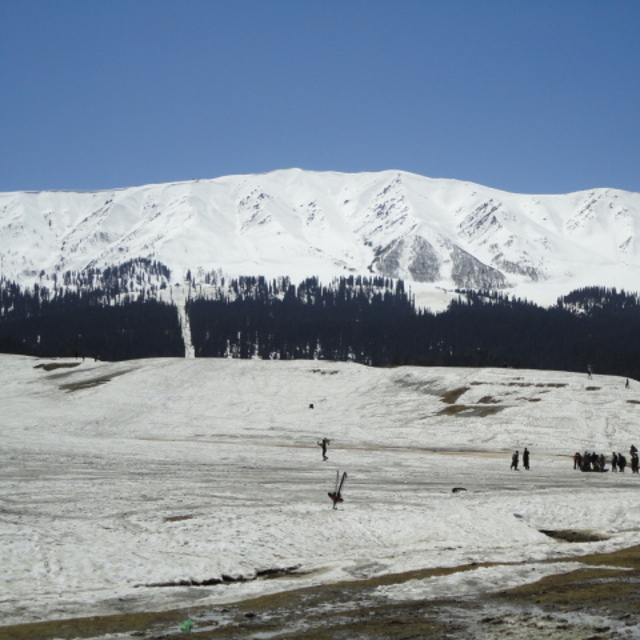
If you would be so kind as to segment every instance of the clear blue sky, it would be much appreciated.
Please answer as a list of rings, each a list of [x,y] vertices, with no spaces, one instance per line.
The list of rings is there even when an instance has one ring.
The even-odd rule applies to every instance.
[[[352,172],[400,169],[428,176],[466,180],[509,191],[532,193],[560,193],[604,186],[640,192],[640,0],[0,0],[0,191],[55,189],[89,190],[296,168]]]

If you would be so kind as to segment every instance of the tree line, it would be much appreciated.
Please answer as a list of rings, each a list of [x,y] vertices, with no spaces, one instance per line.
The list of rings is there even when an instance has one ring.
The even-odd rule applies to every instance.
[[[132,296],[127,294],[116,300],[106,295],[102,289],[84,290],[59,289],[54,295],[47,287],[35,286],[33,290],[23,289],[14,283],[0,281],[0,352],[46,357],[89,357],[110,360],[123,360],[150,357],[178,357],[184,355],[184,344],[176,307],[138,293]]]
[[[404,365],[532,368],[613,374],[640,379],[640,298],[634,293],[597,287],[574,290],[548,308],[494,292],[458,291],[458,296],[441,314],[419,309],[403,282],[380,277],[349,276],[324,284],[312,277],[294,285],[287,277],[270,280],[262,277],[224,278],[209,275],[205,293],[190,276],[186,310],[196,357],[217,357],[291,359],[325,359],[356,362],[372,366]],[[54,289],[43,286],[24,288],[0,279],[0,351],[46,357],[78,355],[114,360],[164,356],[181,357],[185,352],[178,311],[172,301],[158,300],[158,286],[139,274],[140,264],[81,278],[93,285],[79,286],[77,277],[64,276]],[[151,266],[167,286],[171,275],[159,265]]]

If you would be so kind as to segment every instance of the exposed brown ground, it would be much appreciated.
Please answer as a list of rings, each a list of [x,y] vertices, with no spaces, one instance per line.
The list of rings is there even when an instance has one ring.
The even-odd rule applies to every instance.
[[[640,637],[640,623],[636,622],[640,613],[640,546],[612,553],[578,558],[588,567],[565,574],[546,577],[535,583],[470,600],[390,602],[374,596],[374,590],[380,586],[477,568],[480,564],[448,569],[423,570],[359,581],[319,586],[266,596],[230,605],[188,610],[194,625],[190,634],[182,633],[180,629],[188,614],[183,610],[54,621],[0,628],[0,639],[5,640],[40,640],[111,637],[115,634],[123,634],[120,638],[139,638],[157,640],[179,637],[272,640],[284,639],[325,640],[404,640],[426,638],[437,638],[493,640],[499,638],[542,638],[550,640],[609,640]]]

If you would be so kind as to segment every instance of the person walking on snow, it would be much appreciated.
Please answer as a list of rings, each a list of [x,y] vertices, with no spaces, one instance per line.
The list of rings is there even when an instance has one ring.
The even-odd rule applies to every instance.
[[[322,449],[322,451],[323,461],[324,461],[328,460],[328,456],[326,455],[328,446],[330,442],[329,438],[324,437],[321,441],[317,443]]]
[[[512,456],[511,464],[510,468],[516,470],[518,470],[519,456],[519,451],[516,450]]]

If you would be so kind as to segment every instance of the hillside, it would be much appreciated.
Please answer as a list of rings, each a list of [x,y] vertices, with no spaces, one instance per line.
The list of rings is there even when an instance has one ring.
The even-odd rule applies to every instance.
[[[221,272],[231,276],[291,277],[295,282],[315,275],[325,282],[339,275],[375,275],[406,280],[425,304],[438,304],[438,295],[453,288],[500,289],[547,305],[572,289],[585,286],[603,286],[634,289],[640,279],[640,194],[604,189],[561,195],[534,195],[512,194],[474,184],[452,180],[433,179],[398,171],[353,174],[321,173],[292,169],[269,173],[147,186],[100,192],[16,192],[0,194],[0,272],[4,278],[26,284],[50,286],[67,271],[82,272],[89,269],[105,269],[138,258],[165,264],[171,272],[171,283],[185,282],[188,272],[197,283],[208,273]]]
[[[637,543],[640,516],[634,506],[640,479],[632,473],[583,473],[572,469],[574,451],[625,452],[637,440],[640,387],[621,378],[529,370],[430,368],[375,369],[347,363],[201,359],[154,359],[116,363],[0,356],[0,384],[2,460],[0,467],[0,536],[3,542],[1,624],[125,612],[206,607],[214,619],[224,604],[271,592],[418,569],[494,562],[493,568],[410,582],[378,592],[375,600],[472,596],[577,568],[566,557],[618,549]],[[565,544],[541,532],[552,530],[590,531],[592,542]],[[336,472],[348,472],[343,504],[334,511],[326,492],[333,490]],[[510,471],[511,452],[526,446],[531,450],[531,470]],[[261,571],[290,569],[275,580],[254,580]],[[317,440],[330,437],[329,461],[323,462]]]

